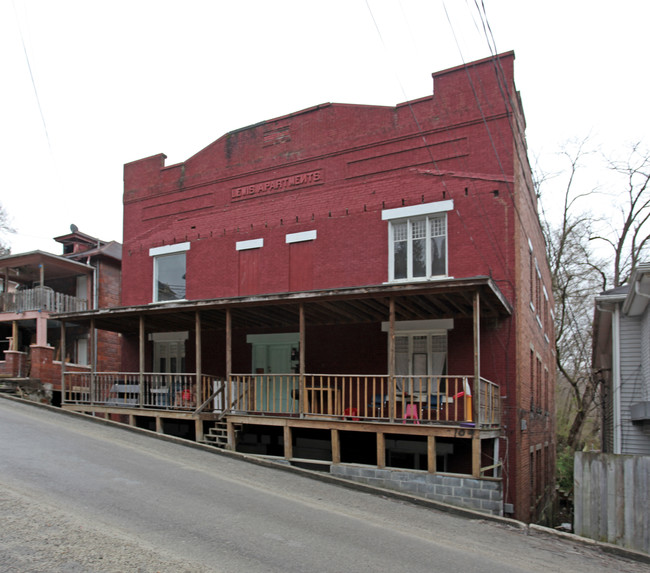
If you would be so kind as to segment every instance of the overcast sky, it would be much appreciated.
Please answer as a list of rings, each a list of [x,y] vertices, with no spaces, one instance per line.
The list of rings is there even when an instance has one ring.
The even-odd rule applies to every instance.
[[[0,165],[2,169],[0,200],[18,233],[5,237],[14,253],[38,249],[59,253],[61,247],[50,238],[67,233],[72,222],[83,232],[107,240],[121,240],[123,163],[165,152],[168,165],[185,160],[229,131],[325,102],[390,105],[431,94],[431,73],[491,55],[490,49],[516,52],[515,81],[524,101],[530,160],[552,170],[552,159],[564,141],[589,135],[607,151],[623,150],[631,142],[648,140],[650,117],[648,111],[647,28],[650,17],[650,1],[548,0],[539,3],[526,0],[271,0],[261,1],[176,0],[0,0]],[[484,4],[491,35],[489,44],[476,6]]]

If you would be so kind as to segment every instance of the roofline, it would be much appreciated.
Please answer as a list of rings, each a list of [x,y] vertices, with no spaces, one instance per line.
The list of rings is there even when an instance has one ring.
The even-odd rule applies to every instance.
[[[637,290],[637,286],[641,281],[645,275],[650,275],[650,263],[643,263],[638,265],[633,271],[629,283],[630,287],[623,307],[623,311],[626,315],[632,310],[632,306],[636,297],[638,296],[646,298],[648,297],[648,293],[642,293]],[[647,306],[647,301],[643,306]]]
[[[450,73],[453,73],[468,68],[470,68],[485,64],[489,62],[510,57],[515,58],[515,54],[514,50],[511,50],[481,59],[461,64],[447,69],[431,73],[434,79]]]
[[[61,255],[57,255],[43,251],[35,250],[36,251],[7,255],[0,258],[0,266],[5,261],[16,259],[38,256],[40,256],[46,259],[53,259],[58,262],[62,262],[65,264],[78,265],[84,267],[85,269],[92,268],[90,265],[76,261]]]
[[[485,276],[478,276],[469,278],[444,280],[433,282],[381,285],[327,289],[315,291],[303,291],[211,299],[192,300],[106,308],[84,311],[57,314],[52,316],[63,321],[97,317],[110,314],[127,316],[143,313],[161,313],[192,310],[212,310],[237,306],[248,306],[284,303],[313,302],[351,298],[370,298],[380,296],[404,296],[447,291],[472,290],[487,288],[500,303],[502,312],[507,315],[512,315],[513,309],[492,278]]]

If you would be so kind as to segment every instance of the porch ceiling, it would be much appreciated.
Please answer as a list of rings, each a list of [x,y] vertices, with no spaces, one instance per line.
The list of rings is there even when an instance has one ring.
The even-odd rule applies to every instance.
[[[22,283],[29,283],[39,281],[42,267],[45,280],[51,280],[90,274],[94,271],[91,266],[59,256],[39,251],[34,251],[15,255],[9,255],[0,258],[0,275],[7,275],[11,281]]]
[[[400,321],[439,318],[471,317],[473,313],[473,296],[476,291],[480,293],[481,317],[508,317],[512,312],[511,306],[490,277],[475,277],[470,279],[454,279],[429,283],[415,283],[399,285],[382,285],[365,287],[192,301],[184,301],[61,314],[55,317],[68,323],[87,324],[94,318],[96,328],[128,334],[138,332],[140,316],[144,316],[146,332],[158,332],[192,330],[195,324],[196,311],[200,313],[202,329],[225,329],[227,308],[231,310],[233,328],[272,328],[297,327],[299,323],[300,303],[304,304],[306,324],[318,325],[373,323],[389,320],[390,298],[395,300],[396,320]]]

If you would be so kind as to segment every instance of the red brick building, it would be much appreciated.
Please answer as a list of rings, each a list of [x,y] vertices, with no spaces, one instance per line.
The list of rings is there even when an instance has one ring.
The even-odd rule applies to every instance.
[[[325,104],[230,132],[182,163],[166,167],[162,153],[125,165],[122,307],[109,312],[73,313],[62,317],[65,323],[92,321],[95,327],[123,334],[123,378],[95,379],[90,399],[70,392],[65,407],[122,413],[130,423],[203,441],[221,441],[234,450],[280,457],[362,481],[400,488],[446,502],[535,521],[549,514],[554,480],[554,370],[551,284],[524,137],[525,120],[513,77],[513,52],[433,74],[433,95],[392,107]],[[67,384],[78,388],[85,380],[71,375]]]
[[[0,376],[8,388],[46,389],[54,404],[61,403],[61,363],[65,357],[66,369],[89,373],[93,363],[99,371],[119,369],[121,361],[119,336],[111,332],[96,332],[91,336],[87,326],[69,324],[66,339],[62,341],[60,323],[52,317],[57,313],[117,306],[120,300],[120,265],[122,250],[120,243],[102,241],[80,232],[73,225],[71,233],[55,238],[62,246],[63,253],[59,255],[38,251],[0,257],[0,342],[4,355],[0,365]]]

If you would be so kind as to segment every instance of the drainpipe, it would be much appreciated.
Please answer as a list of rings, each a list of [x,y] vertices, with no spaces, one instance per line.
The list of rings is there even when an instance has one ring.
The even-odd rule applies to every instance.
[[[98,307],[99,269],[98,264],[95,266],[91,264],[91,257],[88,255],[86,264],[93,267],[93,272],[92,278],[93,284],[93,291],[92,310],[96,310]],[[93,373],[97,371],[97,351],[98,343],[97,330],[93,328],[92,332],[93,334],[91,344],[92,359],[91,362],[91,370]]]
[[[613,399],[613,454],[621,454],[621,415],[620,411],[621,397],[620,354],[620,310],[617,304],[613,310],[612,323],[612,357]]]

